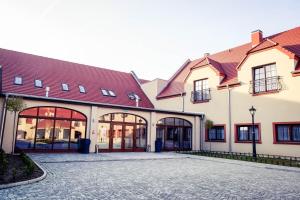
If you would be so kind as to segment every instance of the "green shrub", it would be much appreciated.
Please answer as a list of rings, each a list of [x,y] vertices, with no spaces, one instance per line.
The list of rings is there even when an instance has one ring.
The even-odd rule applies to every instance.
[[[2,175],[6,173],[7,172],[8,162],[5,152],[1,149],[0,150],[0,175]]]
[[[22,152],[20,155],[21,158],[23,162],[24,163],[26,168],[25,169],[27,176],[31,176],[33,173],[35,169],[35,164],[33,162],[26,154]]]
[[[17,172],[16,168],[13,168],[12,171],[12,178],[14,182],[16,179]]]

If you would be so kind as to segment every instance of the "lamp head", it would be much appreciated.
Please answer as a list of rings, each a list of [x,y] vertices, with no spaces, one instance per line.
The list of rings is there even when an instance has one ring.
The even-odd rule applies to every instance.
[[[256,110],[253,106],[249,109],[250,114],[253,115],[255,114]]]

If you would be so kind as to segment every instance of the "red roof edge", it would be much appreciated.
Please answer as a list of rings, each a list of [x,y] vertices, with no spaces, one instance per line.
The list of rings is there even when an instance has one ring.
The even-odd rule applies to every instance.
[[[170,84],[180,73],[191,61],[190,59],[187,59],[184,63],[179,69],[168,81],[165,86],[161,89],[162,90],[158,93],[157,98],[159,98],[159,96]]]

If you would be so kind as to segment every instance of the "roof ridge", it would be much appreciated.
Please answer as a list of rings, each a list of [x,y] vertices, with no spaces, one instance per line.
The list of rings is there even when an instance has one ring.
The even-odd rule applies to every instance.
[[[53,58],[45,56],[37,55],[35,54],[22,52],[14,50],[8,49],[0,48],[0,50],[7,51],[14,53],[23,54],[32,56],[42,58],[42,59],[46,59],[56,61],[63,62],[71,64],[78,65],[81,67],[86,67],[99,69],[104,70],[115,72],[129,74],[129,75],[132,73],[116,70],[103,67],[99,67],[87,64],[72,62],[74,61],[69,61],[56,58]]]

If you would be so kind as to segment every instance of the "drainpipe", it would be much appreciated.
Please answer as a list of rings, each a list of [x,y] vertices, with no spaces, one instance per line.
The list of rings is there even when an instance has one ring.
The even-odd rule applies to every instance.
[[[202,134],[203,130],[203,126],[204,118],[206,116],[202,115],[200,117],[200,148],[201,152],[203,149]]]
[[[232,126],[231,113],[231,88],[230,90],[229,85],[227,85],[228,93],[228,116],[229,132],[229,152],[232,152],[232,128],[231,124]]]
[[[10,95],[6,94],[5,97],[2,108],[1,119],[0,134],[1,138],[0,149],[2,149],[4,134],[5,124],[7,111],[6,106],[7,100],[9,96]]]
[[[184,104],[185,103],[184,100],[184,93],[181,93],[182,101],[182,111],[183,113],[185,109]]]
[[[151,144],[152,144],[152,112],[150,112],[150,116],[149,131],[150,129],[149,134],[149,142],[150,142],[148,145],[147,143],[146,149],[147,147],[146,151],[148,152],[151,152],[152,148]],[[148,139],[148,136],[147,137]],[[147,142],[148,143],[148,140]]]

